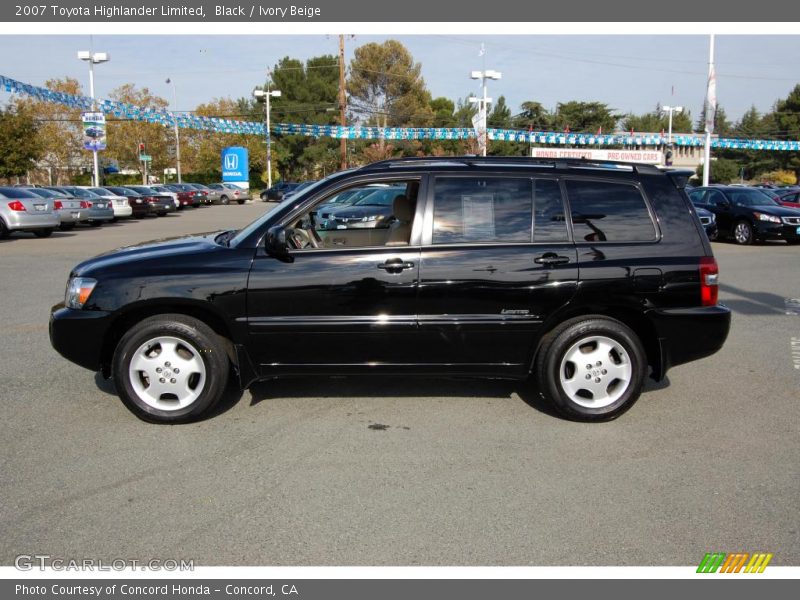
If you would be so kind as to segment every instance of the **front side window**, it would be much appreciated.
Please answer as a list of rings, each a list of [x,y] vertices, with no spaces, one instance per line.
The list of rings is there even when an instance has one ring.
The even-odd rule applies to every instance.
[[[532,238],[532,186],[531,179],[490,177],[442,177],[435,180],[433,244],[468,243],[507,243],[530,242]]]
[[[623,183],[568,179],[566,183],[567,194],[569,199],[575,242],[625,242],[654,241],[656,237],[656,230],[643,196],[636,186]]]

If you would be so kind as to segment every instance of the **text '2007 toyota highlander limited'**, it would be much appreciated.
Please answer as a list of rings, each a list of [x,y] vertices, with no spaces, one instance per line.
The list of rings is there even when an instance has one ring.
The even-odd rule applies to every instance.
[[[113,379],[122,401],[139,417],[156,423],[194,420],[219,401],[231,373],[243,389],[260,379],[311,374],[389,373],[524,379],[533,374],[543,395],[567,418],[597,422],[619,416],[638,399],[647,373],[660,380],[669,368],[719,351],[729,333],[730,311],[717,303],[718,268],[702,226],[683,188],[688,173],[641,165],[573,160],[470,158],[393,159],[332,175],[289,199],[243,229],[148,243],[116,250],[81,263],[70,273],[64,302],[51,309],[51,343],[64,357]],[[350,220],[323,228],[316,210],[344,191],[377,188],[396,190],[390,212],[372,228]]]

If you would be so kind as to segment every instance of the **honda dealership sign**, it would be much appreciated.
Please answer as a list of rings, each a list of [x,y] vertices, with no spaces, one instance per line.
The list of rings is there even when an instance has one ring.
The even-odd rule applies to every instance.
[[[660,164],[664,158],[660,150],[625,150],[605,149],[601,150],[578,148],[531,148],[531,156],[535,158],[548,158],[552,159],[565,158],[582,158],[601,161],[615,161],[636,162],[652,164]]]
[[[235,146],[222,149],[221,159],[222,180],[226,182],[249,182],[248,152],[246,148]]]

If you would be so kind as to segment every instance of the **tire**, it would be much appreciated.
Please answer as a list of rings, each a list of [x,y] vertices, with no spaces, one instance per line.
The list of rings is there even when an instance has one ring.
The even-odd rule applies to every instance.
[[[167,212],[165,211],[161,211],[157,213],[158,218],[159,217],[162,217],[167,215]]]
[[[741,220],[735,224],[732,234],[734,242],[740,245],[751,245],[755,240],[753,229],[749,222]]]
[[[91,221],[90,224],[90,226],[95,227],[101,227],[103,223],[100,221]]]
[[[74,229],[76,225],[73,221],[69,223],[61,223],[58,228],[62,231],[70,231]]]
[[[217,334],[203,322],[192,317],[176,314],[165,314],[145,319],[127,331],[118,344],[113,357],[112,368],[114,383],[119,396],[128,409],[141,419],[155,423],[181,423],[195,420],[219,402],[227,385],[230,370],[229,359]],[[155,381],[156,375],[165,375],[163,381]],[[177,365],[183,365],[183,374],[177,370]]]
[[[618,417],[630,408],[640,396],[647,370],[646,356],[641,342],[636,334],[621,322],[601,316],[586,316],[568,321],[560,325],[547,335],[537,355],[535,373],[541,392],[561,414],[572,420],[588,422],[608,421]]]
[[[245,200],[241,199],[239,200],[237,200],[237,201],[239,205],[243,205],[245,202]]]
[[[10,236],[10,232],[6,226],[2,219],[0,219],[0,239],[6,239]]]
[[[38,238],[46,238],[51,236],[54,230],[54,228],[44,228],[42,229],[38,229],[33,231],[34,235]]]
[[[219,200],[221,205],[228,205],[230,201],[229,202],[229,198],[225,195],[222,195]]]

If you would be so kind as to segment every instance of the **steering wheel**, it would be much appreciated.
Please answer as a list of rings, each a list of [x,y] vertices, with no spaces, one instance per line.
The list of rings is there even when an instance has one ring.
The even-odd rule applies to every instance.
[[[295,249],[303,249],[308,247],[317,248],[321,248],[314,234],[315,232],[310,233],[306,230],[302,228],[294,228],[287,235],[287,239]]]

